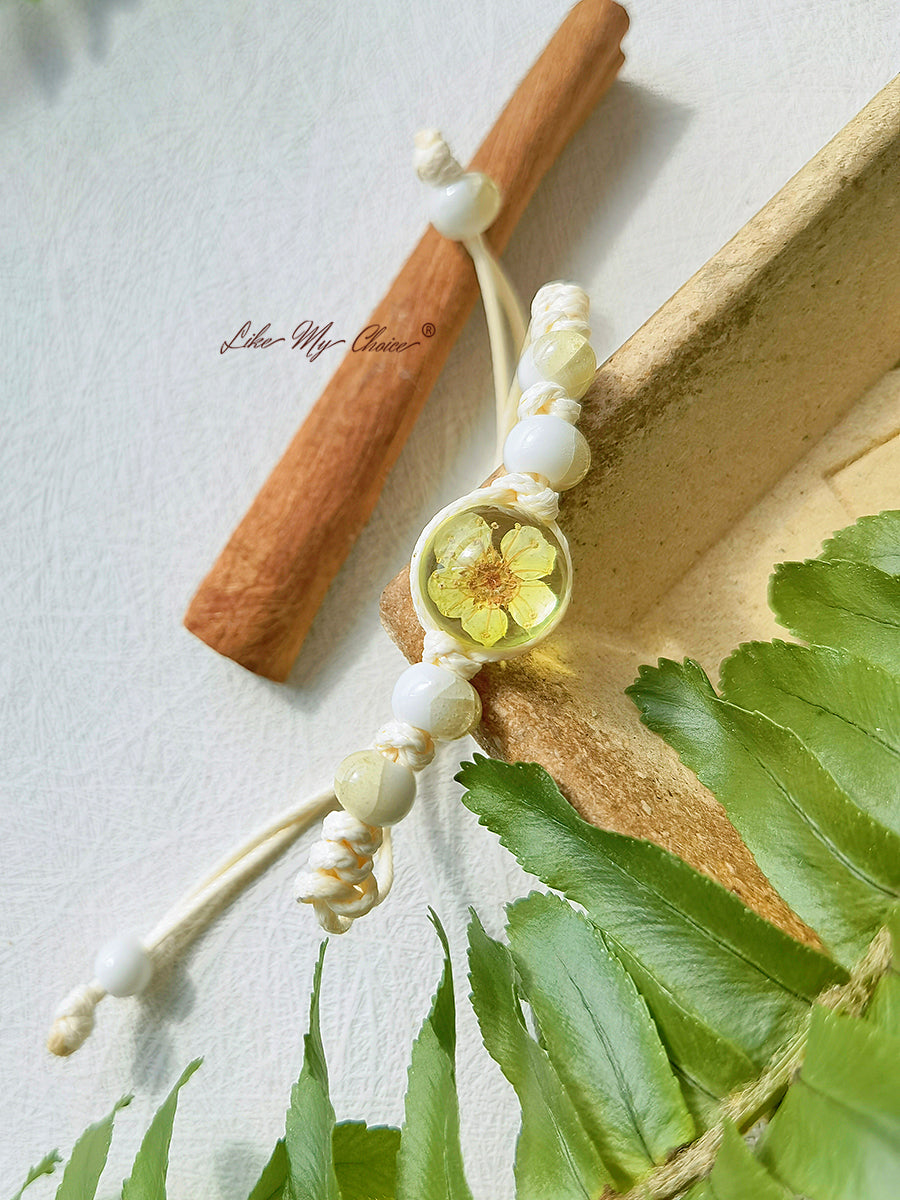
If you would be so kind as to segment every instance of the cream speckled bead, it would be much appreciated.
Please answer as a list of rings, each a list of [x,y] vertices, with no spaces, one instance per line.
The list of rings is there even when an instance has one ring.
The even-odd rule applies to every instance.
[[[406,669],[397,680],[392,697],[392,711],[397,719],[425,732],[437,740],[455,740],[472,731],[481,718],[481,701],[478,693],[472,684],[444,668],[431,663],[418,663]]]
[[[393,825],[407,815],[415,799],[416,791],[416,780],[412,769],[402,762],[395,762],[373,748],[355,752],[345,758],[338,767],[334,781],[335,795],[342,807],[354,817],[370,825],[380,826]]]
[[[517,371],[517,380],[523,392],[536,383],[544,381],[558,384],[573,399],[581,399],[592,382],[597,366],[596,357],[589,341],[579,334],[570,330],[551,330],[537,339],[524,350]]]
[[[432,189],[428,201],[429,220],[441,234],[453,240],[459,240],[472,237],[485,231],[495,220],[501,205],[500,193],[495,183],[487,175],[473,171],[446,185]]]
[[[145,989],[152,977],[152,965],[148,952],[137,937],[124,935],[114,939],[102,947],[95,960],[94,973],[97,980],[107,993],[113,996],[122,997],[137,995]]]
[[[547,479],[551,488],[559,492],[572,487],[584,478],[590,466],[590,451],[584,436],[572,425],[561,418],[549,415],[537,415],[522,419],[513,427],[504,444],[503,461],[508,471],[540,475]]]

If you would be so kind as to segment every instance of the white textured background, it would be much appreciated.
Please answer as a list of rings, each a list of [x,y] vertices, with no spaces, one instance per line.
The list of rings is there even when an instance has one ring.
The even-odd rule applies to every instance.
[[[326,353],[315,364],[283,350],[219,356],[217,346],[247,319],[289,331],[303,317],[334,321],[340,336],[359,329],[422,229],[421,197],[409,166],[411,135],[422,123],[441,126],[465,161],[566,11],[564,1],[388,0],[379,5],[261,0],[186,5],[178,0],[4,0],[0,13],[0,288],[2,300],[2,612],[0,760],[4,828],[0,877],[0,1196],[13,1192],[28,1165],[56,1144],[66,1153],[78,1131],[128,1089],[137,1099],[119,1118],[103,1195],[113,1195],[152,1111],[185,1062],[202,1054],[206,1064],[183,1093],[172,1151],[170,1194],[177,1200],[242,1200],[280,1131],[290,1084],[298,1071],[317,928],[287,895],[302,847],[272,869],[198,944],[181,969],[146,1001],[104,1001],[94,1036],[71,1061],[53,1060],[42,1047],[49,1016],[64,992],[88,977],[96,946],[121,929],[146,930],[205,865],[286,800],[327,781],[336,762],[381,724],[401,658],[379,628],[376,600],[432,512],[488,473],[492,423],[487,345],[479,313],[466,330],[366,530],[322,609],[288,687],[265,683],[210,652],[179,624],[191,593],[338,362]],[[511,243],[507,264],[524,294],[561,274],[580,278],[592,293],[599,351],[611,352],[900,68],[900,0],[633,0],[623,77],[547,178]],[[468,1169],[477,1200],[509,1198],[516,1119],[510,1090],[481,1050],[465,998],[463,931],[469,903],[497,930],[501,902],[529,884],[458,802],[451,753],[432,769],[415,812],[397,833],[398,882],[392,900],[329,949],[322,1016],[338,1116],[399,1123],[410,1041],[427,1007],[440,960],[424,910],[438,908],[454,945],[461,1016],[460,1081]]]

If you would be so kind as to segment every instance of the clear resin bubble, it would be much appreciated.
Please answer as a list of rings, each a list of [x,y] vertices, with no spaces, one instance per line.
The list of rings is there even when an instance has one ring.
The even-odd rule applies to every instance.
[[[556,625],[567,605],[570,587],[569,556],[560,532],[535,520],[524,511],[506,507],[475,505],[449,516],[435,528],[420,551],[418,563],[418,592],[430,625],[447,632],[472,648],[499,650],[524,647],[540,639]]]

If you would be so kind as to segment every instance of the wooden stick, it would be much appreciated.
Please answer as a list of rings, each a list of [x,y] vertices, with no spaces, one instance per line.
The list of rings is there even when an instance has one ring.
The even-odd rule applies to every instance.
[[[428,229],[368,322],[403,340],[421,339],[421,346],[396,354],[349,351],[195,595],[184,620],[188,629],[216,650],[258,674],[280,682],[286,678],[327,589],[374,508],[387,475],[400,452],[477,298],[477,284],[470,260],[462,247]],[[545,172],[615,78],[624,59],[619,45],[629,23],[625,10],[611,0],[579,0],[512,97],[472,161],[471,169],[484,171],[498,183],[505,203],[488,236],[494,250],[501,252]],[[434,325],[432,337],[420,337],[424,321]]]

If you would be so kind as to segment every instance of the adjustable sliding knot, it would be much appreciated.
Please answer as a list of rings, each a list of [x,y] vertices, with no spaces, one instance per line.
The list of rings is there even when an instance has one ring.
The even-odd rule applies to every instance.
[[[311,903],[321,925],[328,933],[344,933],[356,918],[366,914],[380,901],[381,891],[374,873],[374,858],[384,842],[384,832],[381,828],[368,825],[342,810],[327,814],[323,822],[321,839],[310,849],[307,867],[298,873],[294,886],[294,898],[300,903]]]
[[[396,761],[402,761],[414,771],[420,771],[429,765],[433,759],[435,750],[433,740],[428,733],[411,725],[406,721],[392,720],[384,724],[377,734],[373,744],[375,749]]]

